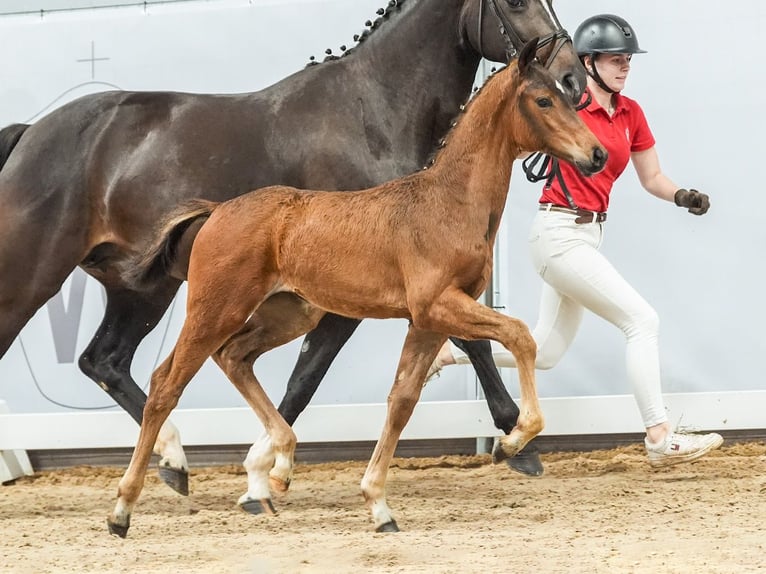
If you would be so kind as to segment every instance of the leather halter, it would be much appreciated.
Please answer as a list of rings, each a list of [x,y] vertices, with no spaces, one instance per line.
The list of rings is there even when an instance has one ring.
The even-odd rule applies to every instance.
[[[571,209],[579,209],[574,200],[564,180],[560,167],[560,163],[558,159],[541,152],[536,152],[522,161],[522,169],[527,180],[532,183],[536,183],[545,180],[546,186],[550,186],[554,179],[558,180],[562,191]],[[586,99],[574,108],[579,111],[589,106],[592,101],[592,95],[589,89],[586,88]]]
[[[554,178],[558,179],[567,200],[571,208],[578,209],[563,179],[557,158],[552,158],[541,152],[531,155],[522,162],[522,168],[529,182],[538,182],[544,180],[549,185]],[[509,60],[518,55],[518,48],[524,43],[514,30],[506,13],[502,11],[495,0],[486,0],[500,25],[499,30],[504,39],[506,46],[506,54]],[[537,51],[549,44],[553,45],[544,66],[548,69],[565,44],[573,41],[551,10],[551,15],[558,30],[539,39]],[[484,0],[479,0],[478,36],[479,54],[484,57],[482,46],[482,35],[484,8]],[[586,101],[576,106],[578,110],[588,106],[592,96],[588,90]]]
[[[504,39],[506,46],[506,53],[508,60],[517,56],[520,48],[524,43],[514,30],[508,16],[497,4],[496,0],[486,0],[499,23],[499,30]],[[544,64],[546,68],[550,67],[555,58],[566,43],[573,41],[566,30],[562,28],[556,16],[551,12],[557,30],[539,39],[538,44],[538,51],[549,44],[553,43],[549,56]],[[478,43],[479,53],[483,57],[482,31],[485,0],[479,0]]]

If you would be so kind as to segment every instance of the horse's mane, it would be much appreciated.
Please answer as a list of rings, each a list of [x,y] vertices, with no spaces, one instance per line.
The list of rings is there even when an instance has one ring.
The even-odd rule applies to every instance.
[[[321,62],[334,61],[347,56],[354,52],[372,33],[380,28],[383,23],[391,19],[393,15],[400,13],[402,6],[406,0],[390,0],[385,8],[379,8],[375,13],[379,16],[374,20],[366,20],[365,25],[366,29],[360,34],[355,34],[353,40],[357,44],[349,48],[345,45],[340,46],[341,54],[340,56],[333,55],[331,47],[325,50],[326,57]],[[306,67],[320,64],[320,62],[316,61],[314,56],[311,56],[309,62]]]
[[[459,111],[452,122],[448,131],[439,142],[435,150],[432,152],[422,170],[426,170],[433,165],[444,147],[446,147],[448,139],[465,115],[467,109],[478,95],[479,96],[484,89],[494,78],[497,74],[498,70],[493,67],[490,74],[480,86],[474,87],[467,101],[459,107]]]

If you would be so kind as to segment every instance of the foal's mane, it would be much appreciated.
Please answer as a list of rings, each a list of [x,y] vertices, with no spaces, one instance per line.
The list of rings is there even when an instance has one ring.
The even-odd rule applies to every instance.
[[[496,76],[505,69],[505,67],[498,71],[493,67],[490,75],[486,78],[482,85],[474,88],[467,101],[459,107],[459,111],[452,122],[448,131],[445,135],[439,142],[436,149],[431,154],[423,170],[428,170],[437,161],[443,150],[447,145],[449,137],[450,137],[465,117],[467,112],[472,106],[477,98],[485,89],[488,85],[496,79]]]
[[[397,15],[401,12],[401,8],[406,0],[390,0],[385,8],[379,8],[375,13],[379,16],[374,20],[366,20],[365,25],[366,29],[360,34],[355,34],[353,40],[357,44],[349,48],[345,45],[340,46],[341,54],[340,56],[333,55],[331,47],[325,50],[326,57],[322,61],[322,63],[337,60],[354,52],[372,33],[380,28],[383,23],[391,19],[393,15]],[[316,61],[314,56],[311,56],[309,62],[306,67],[317,65],[321,62]]]

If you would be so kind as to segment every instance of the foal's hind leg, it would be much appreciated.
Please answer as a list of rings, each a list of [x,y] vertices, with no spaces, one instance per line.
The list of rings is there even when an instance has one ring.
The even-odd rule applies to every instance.
[[[214,277],[206,277],[203,271],[198,273],[200,286],[190,283],[186,318],[177,343],[170,355],[153,373],[138,440],[129,465],[118,486],[118,499],[114,510],[107,520],[110,533],[125,537],[129,528],[132,511],[142,489],[148,463],[161,426],[177,403],[185,387],[206,360],[243,326],[251,310],[255,308],[268,289],[242,283],[248,278],[241,277],[239,282],[231,280],[233,273],[232,269],[219,268],[220,274]]]
[[[160,428],[171,411],[176,405],[184,388],[202,365],[212,350],[190,340],[188,334],[182,331],[181,338],[170,356],[155,370],[152,379],[137,443],[126,471],[118,485],[118,499],[114,509],[107,520],[109,533],[125,538],[128,530],[133,509],[142,489],[147,468]]]
[[[385,485],[388,469],[400,436],[410,418],[419,398],[428,369],[447,337],[441,334],[421,330],[410,326],[403,348],[394,383],[388,398],[387,414],[382,435],[376,446],[361,483],[362,492],[367,504],[371,511],[376,531],[381,532],[395,532],[399,530],[386,501]]]
[[[258,405],[266,402],[273,407],[253,374],[253,364],[257,357],[304,334],[315,326],[324,313],[293,294],[280,292],[264,302],[250,318],[243,329],[226,342],[213,357],[252,408],[260,415]],[[248,491],[239,499],[238,504],[249,513],[274,512],[270,497],[270,488],[278,492],[285,492],[289,486],[292,471],[295,442],[293,431],[286,432],[283,425],[276,421],[250,449],[244,463],[248,476]]]
[[[180,284],[178,280],[168,279],[146,292],[131,291],[120,287],[106,286],[107,302],[104,318],[90,343],[80,357],[79,364],[81,370],[111,396],[137,423],[141,425],[146,396],[131,375],[130,368],[138,345],[158,323],[167,309]],[[169,486],[182,495],[188,495],[188,465],[178,431],[171,421],[166,420],[161,429],[153,451],[161,456],[159,463],[159,476]]]

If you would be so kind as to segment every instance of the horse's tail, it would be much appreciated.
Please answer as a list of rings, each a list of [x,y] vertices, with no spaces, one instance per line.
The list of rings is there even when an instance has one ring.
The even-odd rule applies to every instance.
[[[29,124],[12,124],[0,130],[0,170],[4,166],[12,151],[15,147],[23,134],[30,126]]]
[[[204,200],[194,200],[184,205],[166,220],[156,240],[139,256],[126,262],[123,266],[121,275],[128,284],[140,289],[156,283],[160,279],[170,276],[180,279],[185,279],[188,268],[188,260],[194,238],[204,222],[220,203]]]

